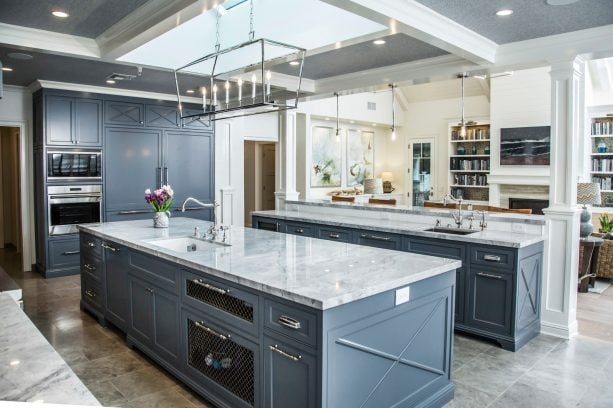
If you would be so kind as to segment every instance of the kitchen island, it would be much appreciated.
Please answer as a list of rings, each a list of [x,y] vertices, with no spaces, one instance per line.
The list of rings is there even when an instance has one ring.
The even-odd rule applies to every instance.
[[[82,307],[96,315],[103,324],[111,323],[125,332],[128,343],[142,350],[182,381],[220,407],[440,407],[454,397],[451,379],[455,273],[462,263],[454,260],[236,227],[232,228],[232,246],[189,240],[196,226],[204,232],[211,223],[193,219],[173,219],[169,229],[153,229],[150,221],[133,221],[81,226]]]

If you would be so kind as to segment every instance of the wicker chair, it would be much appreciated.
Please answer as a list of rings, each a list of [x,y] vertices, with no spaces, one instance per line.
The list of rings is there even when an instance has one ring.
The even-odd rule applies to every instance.
[[[596,268],[596,275],[600,278],[613,279],[613,240],[604,240],[603,245],[600,247],[598,257]],[[594,236],[602,237],[604,234],[595,233]]]

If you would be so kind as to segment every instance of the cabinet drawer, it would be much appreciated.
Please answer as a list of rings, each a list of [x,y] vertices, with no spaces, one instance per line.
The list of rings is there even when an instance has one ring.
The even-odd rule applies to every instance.
[[[81,275],[81,297],[83,301],[98,311],[102,312],[103,300],[103,292],[99,283],[97,282],[87,274]]]
[[[470,263],[474,265],[479,265],[484,267],[493,268],[512,269],[514,265],[514,251],[512,250],[488,246],[470,246]]]
[[[82,233],[80,235],[80,248],[81,254],[86,255],[92,256],[100,258],[102,255],[101,240],[91,235]]]
[[[465,261],[466,246],[462,244],[458,244],[445,240],[433,240],[410,237],[403,237],[402,249],[406,251],[427,255],[438,256]]]
[[[310,237],[315,237],[315,226],[311,224],[298,223],[294,222],[290,222],[286,222],[285,232],[289,234],[305,236]]]
[[[131,273],[142,279],[158,285],[168,291],[178,294],[180,274],[180,269],[173,265],[151,256],[142,254],[134,251],[129,251],[129,257],[130,273]]]
[[[264,326],[275,331],[286,335],[297,340],[313,346],[317,346],[317,325],[318,321],[317,314],[282,303],[265,298],[264,306],[265,310],[265,317]]]
[[[266,218],[260,218],[254,216],[252,219],[252,227],[256,229],[260,229],[269,231],[280,232],[285,231],[285,223],[279,220]]]
[[[258,295],[243,290],[233,285],[184,270],[182,276],[182,296],[185,303],[196,309],[203,311],[240,329],[255,336],[258,335],[259,322]]]
[[[352,230],[338,227],[319,226],[317,233],[317,238],[348,243],[352,243]]]
[[[81,273],[90,275],[90,276],[100,283],[102,279],[104,264],[102,263],[101,258],[94,255],[90,253],[85,253],[81,252],[81,260],[80,264],[81,268]]]
[[[59,269],[78,268],[80,263],[80,246],[79,239],[75,237],[74,239],[64,240],[50,240],[48,244],[49,246],[49,254],[50,264],[48,269]]]
[[[354,231],[354,238],[353,242],[357,244],[379,248],[396,250],[400,250],[400,236],[395,234],[375,231],[362,230]]]

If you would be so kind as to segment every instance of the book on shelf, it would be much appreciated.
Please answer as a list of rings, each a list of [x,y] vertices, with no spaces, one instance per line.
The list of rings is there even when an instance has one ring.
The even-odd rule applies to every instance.
[[[603,190],[612,190],[613,188],[613,177],[599,176],[594,176],[592,177],[592,181],[593,183],[597,183],[600,185],[600,189]]]
[[[604,159],[593,158],[592,161],[592,171],[597,172],[597,171],[604,172],[613,172],[613,159],[606,158]]]
[[[604,135],[613,135],[613,119],[609,121],[600,121],[592,122],[591,127],[591,134],[595,136]]]

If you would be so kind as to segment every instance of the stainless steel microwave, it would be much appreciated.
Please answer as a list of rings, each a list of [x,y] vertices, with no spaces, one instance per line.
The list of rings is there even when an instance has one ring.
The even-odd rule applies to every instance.
[[[101,150],[81,150],[69,149],[63,150],[51,149],[47,151],[47,179],[50,181],[68,181],[72,180],[87,181],[98,181],[102,179],[102,154]]]

